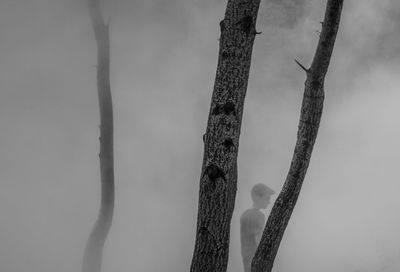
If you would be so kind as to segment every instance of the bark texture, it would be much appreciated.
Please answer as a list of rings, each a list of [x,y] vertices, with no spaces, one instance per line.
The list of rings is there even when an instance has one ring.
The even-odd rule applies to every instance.
[[[327,3],[326,11],[318,44],[311,67],[307,69],[300,65],[306,72],[307,76],[305,83],[305,87],[298,128],[297,139],[293,157],[287,177],[282,190],[277,199],[270,214],[259,245],[252,262],[252,272],[270,272],[282,238],[285,230],[294,208],[300,192],[301,188],[310,160],[314,144],[317,134],[323,109],[324,93],[324,80],[329,64],[338,30],[343,2],[343,0],[328,0]]]
[[[102,254],[105,241],[111,226],[114,206],[114,183],[113,148],[113,115],[112,100],[110,86],[110,58],[109,35],[109,29],[103,20],[98,0],[88,0],[90,9],[90,16],[94,31],[97,44],[97,79],[98,97],[100,113],[100,151],[99,155],[100,159],[101,183],[101,202],[99,214],[88,241],[84,255],[83,262],[83,272],[97,272],[101,271]]]
[[[225,16],[220,23],[221,36],[219,42],[219,52],[218,63],[206,133],[203,137],[204,145],[204,155],[200,181],[196,238],[195,247],[190,272],[226,271],[227,267],[229,246],[230,224],[233,211],[237,186],[237,159],[242,116],[251,62],[252,49],[256,32],[255,27],[260,0],[228,0]]]

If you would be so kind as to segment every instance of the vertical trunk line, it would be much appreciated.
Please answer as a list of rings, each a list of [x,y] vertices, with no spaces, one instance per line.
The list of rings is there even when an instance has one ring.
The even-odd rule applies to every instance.
[[[329,64],[338,30],[343,2],[343,0],[328,0],[323,25],[315,55],[310,69],[306,69],[296,61],[306,72],[307,76],[306,81],[298,128],[296,145],[288,174],[282,190],[277,199],[272,209],[266,225],[259,245],[252,262],[251,272],[271,272],[276,255],[285,230],[295,206],[297,200],[308,168],[313,148],[317,135],[323,108],[324,94],[324,80]]]
[[[104,24],[98,0],[89,0],[90,16],[97,44],[97,78],[98,98],[100,114],[100,151],[99,155],[100,161],[101,183],[101,203],[98,217],[88,240],[83,259],[82,272],[101,272],[102,254],[106,238],[109,232],[112,222],[114,206],[114,177],[113,154],[113,116],[112,99],[110,87],[110,61],[109,32],[108,25]]]
[[[204,142],[204,154],[200,182],[196,238],[195,246],[190,271],[195,272],[225,272],[227,268],[229,249],[229,242],[230,226],[234,205],[237,186],[237,159],[239,144],[239,140],[243,109],[250,69],[252,49],[256,32],[255,27],[260,0],[228,0],[224,19],[220,23],[221,36],[219,42],[219,52],[218,63],[209,113],[206,132],[203,138]]]

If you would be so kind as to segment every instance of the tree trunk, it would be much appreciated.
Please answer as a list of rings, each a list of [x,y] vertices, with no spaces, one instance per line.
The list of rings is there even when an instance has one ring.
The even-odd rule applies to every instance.
[[[97,56],[98,61],[97,72],[97,80],[98,96],[100,112],[100,151],[99,155],[100,159],[101,183],[101,204],[98,218],[93,228],[86,247],[83,260],[83,272],[100,272],[101,268],[102,254],[105,241],[111,226],[114,206],[114,177],[113,154],[113,117],[112,100],[110,88],[110,60],[109,37],[109,28],[104,22],[102,17],[98,0],[89,0],[90,14],[98,49]]]
[[[225,16],[220,23],[221,36],[219,42],[219,54],[216,75],[208,119],[207,130],[203,137],[204,145],[204,154],[200,182],[197,225],[195,247],[190,272],[211,272],[226,271],[227,267],[229,246],[230,224],[233,211],[237,185],[237,159],[242,115],[250,68],[253,43],[256,33],[255,27],[260,0],[228,0]]]
[[[310,160],[314,144],[316,138],[323,109],[324,91],[324,79],[328,68],[334,45],[339,25],[341,12],[343,4],[343,0],[328,0],[326,10],[325,16],[316,52],[310,69],[305,69],[302,65],[298,63],[306,72],[307,76],[305,83],[305,87],[298,128],[297,140],[290,168],[282,190],[277,199],[270,214],[259,245],[252,262],[252,272],[270,272],[283,235],[296,203]]]

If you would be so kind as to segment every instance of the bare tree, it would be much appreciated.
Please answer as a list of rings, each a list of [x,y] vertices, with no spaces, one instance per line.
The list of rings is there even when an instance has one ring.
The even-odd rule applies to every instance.
[[[282,190],[275,202],[265,228],[259,245],[252,262],[252,272],[270,272],[272,268],[281,240],[296,203],[310,160],[314,144],[317,134],[323,109],[324,93],[324,80],[330,61],[340,21],[343,0],[328,0],[325,15],[317,48],[310,68],[308,69],[296,61],[306,73],[305,87],[298,128],[297,139],[293,157],[287,177]]]
[[[98,97],[100,112],[100,151],[99,155],[100,159],[101,183],[101,204],[99,214],[88,241],[84,255],[83,262],[83,272],[99,272],[101,268],[102,255],[104,244],[112,223],[114,204],[114,177],[113,154],[113,115],[112,100],[110,86],[110,59],[109,36],[109,26],[104,23],[99,4],[99,0],[88,0],[90,11],[90,16],[97,44],[97,58],[98,62],[97,69],[97,79]]]
[[[239,139],[243,109],[250,68],[253,43],[257,33],[255,27],[260,0],[228,0],[225,16],[220,23],[219,57],[206,132],[203,137],[204,145],[204,154],[200,182],[197,225],[195,247],[191,267],[191,272],[209,272],[226,271],[227,267],[229,246],[230,224],[233,211],[237,186],[237,159],[239,144]]]

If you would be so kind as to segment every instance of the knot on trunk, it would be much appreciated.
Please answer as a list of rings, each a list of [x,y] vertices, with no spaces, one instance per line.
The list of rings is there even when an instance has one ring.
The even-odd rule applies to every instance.
[[[224,173],[222,169],[215,164],[209,164],[204,171],[203,178],[205,174],[209,179],[211,181],[215,182],[218,178],[222,178],[225,182],[226,180],[226,178]]]
[[[235,104],[233,102],[229,101],[223,104],[220,104],[215,106],[212,112],[212,115],[215,115],[224,114],[228,116],[228,115],[232,115],[236,116]]]
[[[224,147],[226,149],[230,151],[234,146],[233,140],[232,138],[229,138],[225,139],[222,143],[222,144]]]

